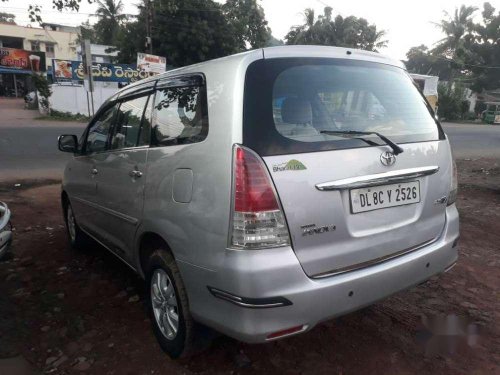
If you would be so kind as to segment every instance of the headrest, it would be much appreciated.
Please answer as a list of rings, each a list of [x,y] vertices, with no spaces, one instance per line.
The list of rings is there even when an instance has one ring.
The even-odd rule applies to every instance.
[[[294,124],[308,124],[312,123],[312,110],[310,102],[304,99],[291,97],[287,97],[284,101],[281,108],[281,115],[282,119],[285,123]]]

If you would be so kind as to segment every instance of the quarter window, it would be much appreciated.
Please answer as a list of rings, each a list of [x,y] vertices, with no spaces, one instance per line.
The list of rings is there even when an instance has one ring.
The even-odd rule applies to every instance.
[[[144,145],[149,143],[149,122],[147,118],[143,119],[144,115],[144,111],[147,106],[149,96],[143,96],[134,99],[125,101],[120,104],[117,114],[112,137],[111,139],[110,148],[114,150],[119,149],[139,146]]]
[[[85,149],[87,153],[101,152],[106,150],[108,136],[110,132],[114,117],[117,109],[117,104],[103,112],[95,122],[90,126],[87,137]]]
[[[153,114],[153,140],[155,144],[160,145],[186,144],[199,142],[205,139],[208,131],[208,122],[206,98],[204,86],[189,86],[187,87],[173,87],[158,89],[156,96]]]

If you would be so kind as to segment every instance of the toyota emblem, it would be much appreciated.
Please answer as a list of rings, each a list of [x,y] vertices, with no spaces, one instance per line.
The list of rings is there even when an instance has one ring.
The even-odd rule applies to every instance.
[[[393,153],[389,151],[386,151],[382,153],[380,157],[381,163],[386,166],[391,166],[395,163],[396,159],[396,157]]]

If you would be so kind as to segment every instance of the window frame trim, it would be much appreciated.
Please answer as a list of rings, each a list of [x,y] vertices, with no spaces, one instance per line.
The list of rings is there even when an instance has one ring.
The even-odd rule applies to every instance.
[[[136,93],[132,92],[126,95],[114,97],[100,108],[88,124],[82,136],[82,149],[77,157],[85,156],[89,156],[111,152],[137,149],[142,148],[149,148],[151,145],[151,127],[149,130],[150,134],[149,139],[149,143],[146,145],[116,149],[109,149],[109,143],[111,139],[111,136],[114,131],[118,111],[122,103],[127,100],[132,100],[138,97],[149,95],[150,98],[155,96],[154,88],[156,85],[156,81],[152,86],[150,91],[142,91],[140,90]],[[108,134],[106,144],[106,149],[102,151],[91,152],[87,152],[87,141],[90,129],[104,112],[116,105],[118,105],[118,109],[113,118],[110,131]],[[141,120],[141,129],[147,105],[149,105],[149,99],[148,104],[145,106]],[[152,113],[151,111],[150,122],[152,118]]]
[[[137,141],[138,141],[142,132],[143,127],[144,123],[145,115],[147,108],[150,104],[151,97],[154,97],[153,92],[146,91],[142,91],[134,95],[129,95],[119,98],[115,102],[115,104],[118,104],[118,109],[113,120],[111,130],[109,134],[106,147],[108,148],[104,152],[122,151],[127,150],[132,150],[142,148],[149,148],[151,145],[151,126],[149,132],[149,140],[147,144],[140,145],[128,147],[119,148],[115,149],[111,149],[111,143],[112,137],[116,128],[118,111],[120,110],[121,106],[124,102],[133,100],[142,97],[148,96],[147,102],[142,111],[138,136]]]

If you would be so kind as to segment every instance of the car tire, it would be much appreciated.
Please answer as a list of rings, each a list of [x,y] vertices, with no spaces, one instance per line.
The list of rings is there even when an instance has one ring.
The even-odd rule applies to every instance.
[[[82,250],[88,245],[88,237],[82,231],[78,225],[76,221],[72,207],[69,201],[65,199],[64,206],[64,216],[68,238],[70,245],[73,249]]]
[[[158,249],[150,256],[146,275],[147,297],[148,308],[154,333],[163,351],[173,358],[185,357],[192,353],[193,347],[195,324],[190,314],[187,293],[181,277],[180,272],[174,259],[170,252],[163,249]]]

